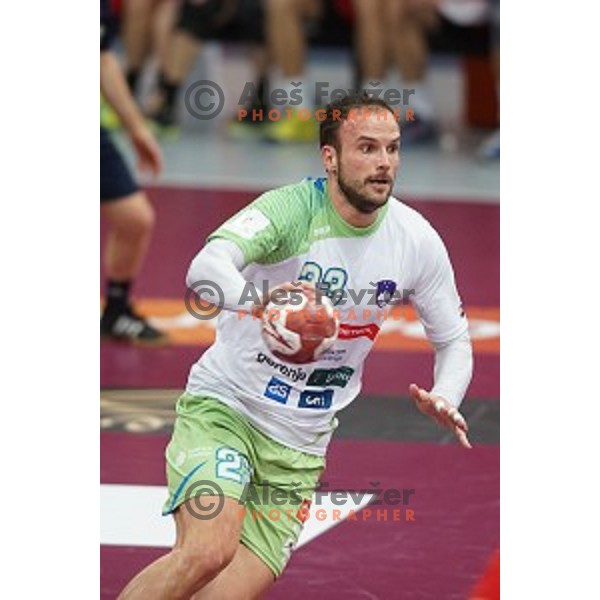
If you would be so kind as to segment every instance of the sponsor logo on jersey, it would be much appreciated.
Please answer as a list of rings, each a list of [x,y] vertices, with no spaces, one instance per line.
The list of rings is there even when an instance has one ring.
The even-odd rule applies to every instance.
[[[290,385],[275,377],[272,377],[265,388],[264,396],[283,404],[287,403],[288,398],[292,388]]]
[[[330,225],[328,225],[320,227],[314,229],[312,234],[316,237],[320,237],[321,236],[326,235],[330,232],[331,228]]]
[[[350,340],[362,337],[366,337],[374,341],[380,329],[376,324],[372,324],[356,326],[343,323],[340,325],[338,338],[342,340]]]
[[[345,348],[339,349],[341,348],[334,348],[327,351],[319,357],[319,361],[324,361],[336,363],[342,362],[344,360],[347,353],[347,349]]]
[[[387,280],[381,280],[377,282],[375,296],[376,294],[376,302],[379,307],[382,308],[388,304],[393,298],[396,291],[397,284],[394,281],[385,279]]]
[[[292,380],[292,382],[302,381],[306,379],[307,375],[306,371],[299,367],[298,368],[294,368],[282,363],[277,362],[262,352],[259,352],[257,356],[256,361],[260,364],[264,363],[278,371],[282,375]]]
[[[223,226],[223,230],[236,234],[246,240],[250,240],[272,223],[259,209],[251,208],[234,217]]]
[[[300,395],[298,407],[302,408],[325,409],[330,408],[332,403],[334,390],[323,390],[317,391],[305,390]]]
[[[310,375],[306,384],[307,386],[324,387],[332,386],[345,387],[350,380],[354,372],[354,369],[344,366],[332,369],[315,369]]]

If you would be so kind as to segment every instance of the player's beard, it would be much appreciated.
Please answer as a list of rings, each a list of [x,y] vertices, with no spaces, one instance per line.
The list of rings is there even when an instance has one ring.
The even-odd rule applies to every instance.
[[[338,186],[350,204],[359,212],[363,214],[371,214],[384,206],[388,202],[393,186],[393,181],[390,183],[389,192],[383,201],[379,199],[375,199],[368,196],[366,190],[366,183],[361,184],[355,180],[352,181],[345,177],[342,169],[341,164],[337,174],[337,182]]]

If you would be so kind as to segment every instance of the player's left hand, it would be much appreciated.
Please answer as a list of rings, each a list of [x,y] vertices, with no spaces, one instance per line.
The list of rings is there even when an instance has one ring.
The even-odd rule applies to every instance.
[[[437,423],[453,432],[462,446],[466,448],[472,448],[467,436],[468,426],[465,419],[455,407],[442,397],[432,394],[412,383],[409,388],[410,396],[415,402],[420,411],[434,419]]]
[[[135,148],[138,160],[137,164],[139,171],[150,172],[156,176],[158,176],[162,170],[162,155],[160,147],[150,129],[145,125],[138,128],[130,133],[131,141]]]

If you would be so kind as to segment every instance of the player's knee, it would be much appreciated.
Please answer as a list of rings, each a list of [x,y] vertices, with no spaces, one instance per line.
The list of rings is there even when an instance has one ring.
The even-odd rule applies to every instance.
[[[149,202],[146,200],[136,205],[135,210],[129,211],[126,218],[120,225],[123,230],[131,237],[143,237],[149,235],[152,231],[154,227],[156,218],[154,209]]]
[[[216,541],[208,544],[185,546],[179,550],[179,561],[182,572],[189,574],[190,578],[196,581],[200,581],[211,579],[217,575],[232,561],[238,545],[225,544],[221,542]]]
[[[152,205],[147,201],[144,209],[139,216],[138,224],[141,230],[146,234],[151,232],[154,228],[156,220],[156,216],[155,211]]]

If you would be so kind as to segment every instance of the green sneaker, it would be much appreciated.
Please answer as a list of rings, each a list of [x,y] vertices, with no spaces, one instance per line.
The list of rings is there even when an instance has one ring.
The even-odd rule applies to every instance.
[[[246,114],[243,118],[233,117],[226,123],[225,130],[227,136],[233,139],[240,140],[251,140],[264,139],[265,135],[266,123],[252,118],[253,114],[252,110],[262,110],[265,115],[267,111],[262,104],[256,104],[246,108]]]
[[[177,122],[174,109],[165,106],[155,113],[148,116],[149,123],[155,134],[159,137],[165,139],[175,139],[179,137],[181,130]]]
[[[270,121],[265,123],[265,136],[267,140],[278,143],[308,143],[315,142],[318,138],[318,131],[317,122],[312,114],[307,120],[304,116],[300,119],[300,111],[293,109],[285,109],[281,111],[281,119],[278,121]],[[308,111],[301,111],[305,113]]]

